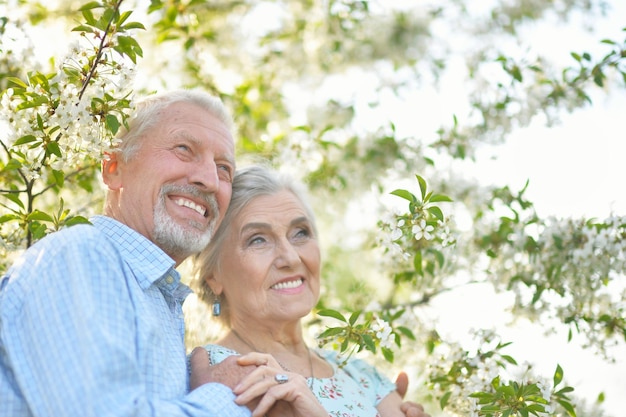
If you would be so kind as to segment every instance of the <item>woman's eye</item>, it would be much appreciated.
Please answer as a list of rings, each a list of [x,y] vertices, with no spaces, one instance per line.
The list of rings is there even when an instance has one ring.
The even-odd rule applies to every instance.
[[[294,235],[297,238],[306,238],[311,236],[310,230],[306,228],[301,228],[297,230]]]

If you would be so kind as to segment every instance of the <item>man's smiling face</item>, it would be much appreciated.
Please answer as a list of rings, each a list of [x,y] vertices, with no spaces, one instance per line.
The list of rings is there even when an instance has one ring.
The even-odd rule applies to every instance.
[[[119,192],[119,220],[150,239],[178,262],[201,249],[207,244],[226,211],[232,193],[232,177],[234,173],[234,144],[230,130],[222,121],[207,111],[193,104],[178,102],[164,109],[159,122],[144,133],[139,150],[128,161],[116,160],[119,174],[118,183],[108,182],[109,187]]]

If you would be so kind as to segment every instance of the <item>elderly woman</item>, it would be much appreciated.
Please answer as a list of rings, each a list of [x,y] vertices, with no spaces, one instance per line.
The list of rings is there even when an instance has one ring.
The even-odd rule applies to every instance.
[[[301,319],[309,314],[318,301],[320,286],[320,253],[314,216],[302,190],[293,182],[266,168],[255,166],[242,169],[235,175],[231,202],[225,217],[210,244],[196,259],[199,296],[213,306],[213,312],[227,328],[227,332],[217,343],[204,346],[213,365],[230,356],[245,354],[241,364],[258,366],[234,390],[239,404],[247,404],[261,399],[252,416],[262,415],[274,404],[289,408],[296,414],[367,417],[426,416],[421,407],[413,403],[407,409],[394,384],[373,367],[358,359],[352,359],[342,366],[336,352],[311,349],[304,340]]]

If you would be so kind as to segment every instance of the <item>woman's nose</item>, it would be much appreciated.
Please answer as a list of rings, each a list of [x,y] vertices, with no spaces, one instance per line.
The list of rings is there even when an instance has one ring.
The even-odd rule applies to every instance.
[[[300,257],[299,253],[292,243],[288,241],[281,241],[277,247],[277,254],[275,262],[276,266],[280,268],[292,267],[296,265],[300,262]]]

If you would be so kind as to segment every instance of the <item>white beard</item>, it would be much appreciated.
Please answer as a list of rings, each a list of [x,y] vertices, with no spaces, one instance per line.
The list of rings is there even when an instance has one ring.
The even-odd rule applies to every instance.
[[[167,253],[171,255],[186,257],[201,251],[210,241],[215,230],[219,213],[217,202],[214,195],[201,192],[192,186],[185,186],[165,185],[161,189],[157,203],[154,209],[154,226],[153,237],[156,244]],[[172,219],[166,210],[165,205],[165,199],[167,194],[173,191],[180,192],[198,197],[208,204],[208,214],[210,221],[205,230],[204,226],[190,219],[187,226],[178,223]]]

